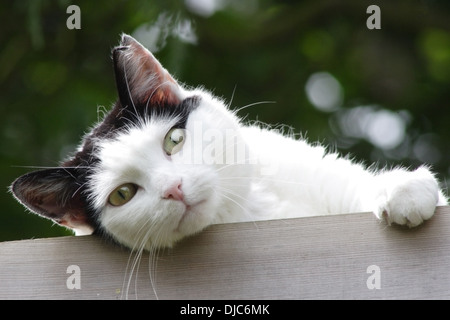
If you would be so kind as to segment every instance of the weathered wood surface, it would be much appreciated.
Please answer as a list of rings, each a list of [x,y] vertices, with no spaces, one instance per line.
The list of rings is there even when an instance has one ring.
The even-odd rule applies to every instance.
[[[367,213],[221,225],[212,226],[202,233],[183,241],[173,249],[160,252],[154,264],[146,252],[139,261],[136,255],[91,236],[81,237],[67,237],[17,241],[0,243],[0,299],[155,299],[155,291],[160,299],[417,299],[450,299],[450,207],[441,207],[432,219],[416,229],[386,226]],[[79,276],[80,289],[69,289],[68,285],[76,283],[72,277]],[[67,273],[68,266],[78,266],[80,273]],[[370,285],[376,284],[378,279],[380,288],[369,289]],[[153,286],[149,277],[150,272],[155,276]],[[369,266],[377,266],[379,272],[370,270]]]

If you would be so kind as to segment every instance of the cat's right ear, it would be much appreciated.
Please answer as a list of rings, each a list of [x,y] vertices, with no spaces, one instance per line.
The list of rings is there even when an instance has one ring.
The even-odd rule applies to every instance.
[[[131,36],[123,34],[120,45],[112,50],[117,90],[122,107],[136,107],[137,105],[160,106],[167,104],[179,104],[182,100],[180,87],[176,81],[152,54],[152,53],[143,46]]]
[[[13,182],[10,189],[16,199],[29,210],[68,228],[74,229],[77,234],[91,234],[95,227],[87,214],[87,206],[82,195],[82,186],[77,179],[75,170],[71,168],[52,168],[50,169],[40,170],[28,173],[20,177]]]

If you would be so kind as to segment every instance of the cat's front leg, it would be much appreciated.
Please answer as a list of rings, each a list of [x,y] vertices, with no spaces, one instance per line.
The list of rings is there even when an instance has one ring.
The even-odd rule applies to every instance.
[[[433,216],[437,205],[447,205],[447,200],[440,189],[438,181],[432,173],[425,167],[421,167],[416,170],[411,172],[403,169],[397,169],[379,174],[375,178],[375,198],[373,211],[379,219],[385,219],[388,224],[394,223],[411,227],[415,227]]]

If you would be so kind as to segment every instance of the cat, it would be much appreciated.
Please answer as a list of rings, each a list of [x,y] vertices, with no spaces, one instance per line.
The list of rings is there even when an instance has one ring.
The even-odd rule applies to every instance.
[[[146,48],[129,35],[122,34],[120,45],[111,50],[118,96],[118,100],[103,120],[84,136],[80,147],[59,167],[43,169],[25,174],[14,181],[10,188],[13,194],[26,208],[59,224],[74,230],[77,235],[98,234],[133,250],[147,250],[172,246],[183,238],[199,232],[211,224],[288,218],[356,212],[373,212],[377,218],[392,223],[413,227],[432,217],[437,205],[447,205],[447,200],[435,176],[426,165],[412,171],[401,168],[377,171],[333,152],[328,152],[326,148],[261,124],[244,124],[224,101],[202,88],[191,88],[179,83]]]

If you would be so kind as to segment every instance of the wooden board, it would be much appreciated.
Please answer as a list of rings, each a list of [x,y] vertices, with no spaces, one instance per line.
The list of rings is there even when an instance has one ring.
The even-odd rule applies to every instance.
[[[420,227],[413,229],[398,227],[388,227],[373,216],[367,213],[219,225],[212,226],[203,232],[180,243],[174,249],[161,251],[156,257],[145,253],[141,257],[91,236],[54,238],[18,241],[0,243],[0,299],[156,299],[155,291],[159,299],[415,299],[450,299],[450,207],[438,208],[437,215]]]

